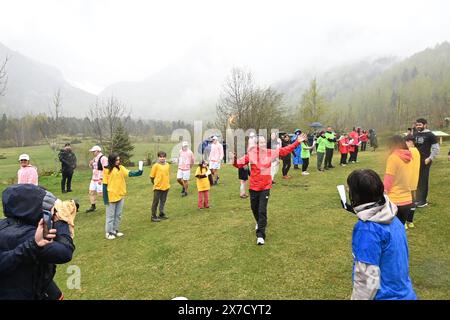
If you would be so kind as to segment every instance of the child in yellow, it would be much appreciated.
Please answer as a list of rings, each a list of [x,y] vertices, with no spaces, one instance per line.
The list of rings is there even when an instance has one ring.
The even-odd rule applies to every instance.
[[[389,139],[388,143],[390,150],[390,154],[387,160],[386,169],[384,179],[384,184],[385,190],[389,198],[398,208],[397,216],[404,225],[405,225],[408,216],[412,207],[411,183],[412,169],[412,155],[407,146],[406,143],[402,137],[397,135]]]
[[[410,179],[411,184],[410,188],[412,193],[413,203],[410,213],[408,214],[407,221],[405,228],[415,228],[413,221],[416,208],[415,202],[416,198],[416,192],[418,184],[420,168],[421,158],[420,153],[416,147],[414,143],[415,139],[412,135],[408,135],[405,139],[408,148],[412,155],[412,170],[411,181]]]
[[[125,178],[130,177],[138,176],[142,175],[143,170],[134,171],[130,171],[120,164],[120,158],[118,154],[114,153],[108,156],[108,167],[104,169],[103,176],[103,196],[106,207],[106,226],[105,224],[106,239],[111,240],[124,235],[119,229],[124,202],[124,196],[127,194]]]
[[[153,166],[150,173],[150,178],[153,185],[154,185],[153,190],[154,194],[151,212],[152,213],[151,220],[153,222],[158,222],[162,220],[168,219],[168,218],[164,211],[164,207],[166,202],[168,193],[170,188],[170,176],[169,178],[170,165],[166,161],[166,153],[161,150],[158,154],[158,162],[155,164]],[[158,204],[159,202],[159,218],[156,214]]]
[[[198,191],[198,208],[200,209],[209,208],[209,199],[210,181],[209,177],[211,173],[206,162],[202,161],[199,165],[195,173],[195,177],[198,178],[196,182]]]

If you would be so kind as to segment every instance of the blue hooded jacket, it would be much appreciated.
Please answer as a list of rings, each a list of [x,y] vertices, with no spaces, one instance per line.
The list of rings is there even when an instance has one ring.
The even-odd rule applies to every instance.
[[[69,227],[65,221],[58,221],[53,225],[57,231],[57,235],[53,242],[43,247],[38,247],[34,239],[37,226],[42,217],[43,203],[47,193],[43,188],[30,184],[12,185],[4,190],[2,195],[3,211],[6,218],[0,221],[0,300],[11,299],[47,299],[52,297],[49,289],[57,288],[52,280],[57,269],[55,264],[62,264],[70,261],[75,248],[70,235]]]

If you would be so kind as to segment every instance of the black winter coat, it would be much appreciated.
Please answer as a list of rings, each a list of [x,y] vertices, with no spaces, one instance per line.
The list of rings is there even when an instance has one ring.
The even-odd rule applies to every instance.
[[[42,203],[46,192],[43,188],[29,184],[9,186],[2,194],[3,210],[6,217],[0,221],[0,300],[13,299],[49,299],[57,288],[53,280],[56,270],[55,264],[67,263],[72,259],[72,255],[75,248],[70,233],[68,224],[63,221],[57,221],[54,226],[57,231],[57,236],[52,243],[42,248],[37,246],[34,239],[37,225],[42,216]]]

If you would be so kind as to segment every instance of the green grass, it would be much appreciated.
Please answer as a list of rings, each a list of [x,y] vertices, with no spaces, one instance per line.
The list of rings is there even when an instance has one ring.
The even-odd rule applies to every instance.
[[[254,230],[255,223],[250,210],[249,200],[240,200],[237,170],[226,164],[221,172],[220,185],[211,189],[211,210],[199,211],[196,207],[197,197],[194,180],[191,180],[190,196],[180,198],[180,188],[175,182],[176,166],[171,167],[171,188],[165,210],[171,219],[158,223],[150,223],[150,207],[152,199],[152,189],[148,178],[149,168],[145,168],[143,176],[129,179],[121,229],[126,236],[112,241],[104,239],[105,209],[99,200],[97,212],[89,216],[83,212],[89,206],[87,192],[91,173],[86,169],[77,170],[74,175],[72,196],[80,199],[81,209],[76,219],[75,250],[72,262],[58,267],[56,280],[68,299],[170,299],[176,296],[184,296],[190,299],[349,299],[352,286],[351,274],[352,264],[351,237],[355,217],[341,209],[335,185],[344,183],[349,173],[356,168],[372,168],[382,175],[385,165],[385,156],[383,150],[359,154],[360,163],[322,173],[314,170],[315,156],[311,159],[310,176],[301,176],[299,171],[291,170],[292,179],[288,181],[281,180],[278,174],[269,202],[266,246],[257,247]],[[446,156],[449,146],[448,141],[442,148],[441,154],[431,170],[429,208],[419,209],[416,215],[416,229],[408,231],[411,276],[415,290],[421,299],[450,299],[449,217],[450,165]],[[0,160],[0,192],[17,172],[17,156],[24,152],[30,153],[33,163],[41,167],[52,168],[52,156],[44,145],[40,147],[2,149],[0,153],[7,156],[7,160]],[[71,264],[81,268],[81,290],[68,290],[65,285],[69,275],[65,272]],[[40,183],[63,199],[69,198],[59,192],[59,176],[40,177]],[[154,145],[137,144],[134,161],[142,158],[146,152],[157,150]],[[87,144],[74,146],[80,161],[88,161],[80,155],[91,145]],[[164,145],[165,151],[170,151],[169,145]]]

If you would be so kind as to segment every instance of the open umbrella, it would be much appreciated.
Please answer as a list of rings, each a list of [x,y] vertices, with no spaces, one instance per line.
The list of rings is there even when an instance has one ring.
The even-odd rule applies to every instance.
[[[313,128],[321,128],[324,126],[319,122],[314,122],[309,125],[309,126]]]

